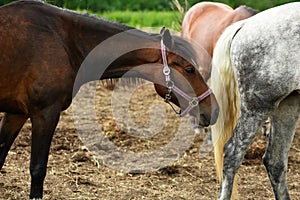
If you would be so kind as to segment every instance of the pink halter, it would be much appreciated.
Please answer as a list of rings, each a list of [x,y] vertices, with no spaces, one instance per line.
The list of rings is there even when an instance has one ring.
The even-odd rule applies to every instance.
[[[187,94],[177,87],[175,85],[173,81],[171,80],[170,75],[171,70],[170,69],[167,63],[166,50],[166,48],[163,42],[163,40],[161,40],[161,49],[163,62],[164,68],[163,67],[163,72],[165,76],[166,83],[166,87],[167,87],[169,92],[166,95],[164,100],[165,100],[168,104],[171,98],[171,92],[173,91],[175,92],[188,101],[189,103],[188,107],[182,112],[181,113],[181,109],[179,112],[177,111],[172,107],[175,112],[182,117],[186,115],[203,100],[211,94],[212,94],[212,90],[210,89],[209,89],[201,95],[197,97],[192,97]]]

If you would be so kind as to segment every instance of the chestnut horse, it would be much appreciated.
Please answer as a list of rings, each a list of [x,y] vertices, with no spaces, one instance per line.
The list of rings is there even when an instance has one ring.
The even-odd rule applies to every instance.
[[[132,28],[95,17],[80,14],[53,6],[39,1],[20,1],[0,7],[0,70],[0,111],[5,113],[1,121],[0,142],[0,170],[3,166],[8,152],[24,123],[29,118],[32,124],[32,136],[30,166],[31,181],[30,198],[42,198],[44,178],[45,178],[50,145],[61,112],[69,107],[74,96],[81,86],[87,82],[101,79],[118,78],[128,71],[132,71],[132,76],[146,79],[155,83],[155,89],[159,95],[173,102],[187,113],[194,115],[202,126],[207,126],[216,122],[218,111],[218,106],[214,96],[197,70],[197,60],[194,52],[190,44],[179,37],[173,37],[167,29],[162,29],[161,34],[149,34]],[[88,54],[97,46],[103,43],[107,44],[95,53],[93,57]],[[116,52],[123,53],[116,56]],[[88,64],[81,66],[83,62]]]
[[[217,41],[220,36],[225,29],[227,27],[233,23],[250,17],[256,14],[257,12],[251,8],[245,6],[241,6],[235,9],[233,9],[227,5],[221,3],[205,2],[201,2],[196,4],[189,9],[185,15],[182,23],[181,36],[195,43],[204,50],[199,52],[197,56],[202,59],[204,59],[207,61],[202,61],[203,64],[200,69],[204,78],[206,81],[210,78],[211,70],[211,59],[213,55],[213,51]],[[209,55],[201,55],[206,53]]]
[[[255,10],[246,6],[241,6],[235,9],[232,8],[226,4],[210,2],[200,2],[191,7],[187,12],[184,17],[182,24],[181,36],[184,38],[197,45],[199,50],[196,51],[198,58],[202,60],[201,63],[200,70],[205,81],[209,81],[211,74],[211,60],[215,46],[220,36],[227,27],[232,24],[236,22],[250,17],[258,13]],[[214,145],[214,149],[215,159],[217,174],[218,179],[221,181],[223,160],[222,155],[223,149],[221,144],[219,145]],[[234,196],[237,196],[237,187],[234,187]],[[222,139],[217,142],[223,141]]]

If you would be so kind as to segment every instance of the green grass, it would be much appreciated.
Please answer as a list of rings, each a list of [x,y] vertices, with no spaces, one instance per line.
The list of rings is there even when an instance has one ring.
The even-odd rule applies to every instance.
[[[164,26],[170,29],[172,29],[176,31],[179,31],[180,27],[180,16],[179,12],[166,11],[162,12],[150,11],[115,11],[113,12],[96,13],[98,16],[104,18],[137,28],[160,28]]]

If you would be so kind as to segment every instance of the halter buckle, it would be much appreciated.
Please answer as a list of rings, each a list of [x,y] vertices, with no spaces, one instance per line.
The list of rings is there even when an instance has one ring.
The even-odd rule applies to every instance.
[[[164,101],[168,103],[171,99],[171,94],[169,93],[165,95]]]

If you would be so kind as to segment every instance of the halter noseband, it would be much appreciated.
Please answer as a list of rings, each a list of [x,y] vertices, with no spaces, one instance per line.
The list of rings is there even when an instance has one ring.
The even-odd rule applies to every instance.
[[[203,100],[211,94],[212,94],[212,90],[210,89],[209,89],[198,97],[192,97],[187,94],[183,91],[177,87],[175,85],[173,81],[171,80],[170,75],[171,70],[170,69],[167,62],[166,52],[166,48],[163,42],[163,40],[161,40],[161,48],[163,63],[164,67],[163,70],[163,74],[165,75],[166,85],[167,89],[168,87],[168,92],[165,96],[165,97],[164,101],[170,104],[175,113],[181,116],[182,117],[186,115]],[[174,108],[170,103],[171,97],[171,93],[172,91],[176,92],[178,94],[189,102],[189,104],[186,109],[182,112],[180,111],[182,110],[176,111]]]

